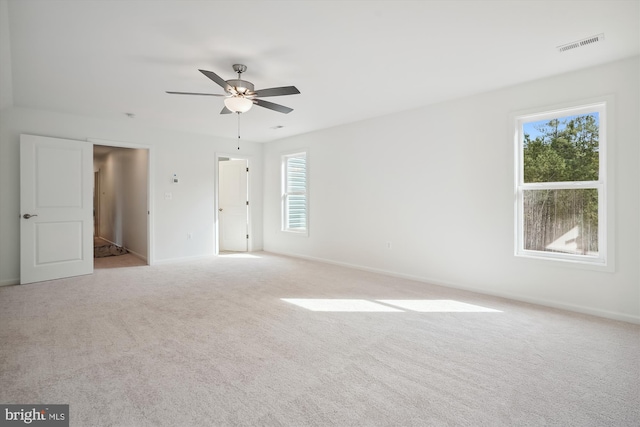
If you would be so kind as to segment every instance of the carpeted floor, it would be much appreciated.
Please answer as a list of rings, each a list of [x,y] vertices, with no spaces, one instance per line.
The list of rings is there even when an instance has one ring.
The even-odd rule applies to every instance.
[[[94,258],[94,269],[114,268],[131,267],[146,267],[147,265],[146,261],[130,253],[128,253],[121,255],[117,256]]]
[[[97,256],[97,252],[98,248],[111,246],[112,244],[108,241],[98,237],[94,237],[94,269],[115,268],[143,266],[148,266],[146,261],[127,251],[118,251],[114,254],[109,253],[109,256]]]
[[[71,426],[380,426],[639,426],[640,416],[640,326],[509,301],[350,269],[264,253],[227,255],[204,260],[175,264],[97,269],[93,275],[26,285],[0,288],[0,403],[69,403]]]

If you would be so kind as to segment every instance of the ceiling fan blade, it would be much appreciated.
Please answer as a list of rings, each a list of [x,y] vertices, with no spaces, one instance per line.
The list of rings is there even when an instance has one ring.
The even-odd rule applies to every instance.
[[[211,96],[218,96],[222,97],[227,95],[219,94],[200,93],[182,92],[170,91],[166,91],[166,93],[170,94],[189,95]]]
[[[282,87],[263,89],[258,90],[254,92],[256,96],[261,97],[280,96],[285,95],[289,95],[298,94],[301,92],[294,86],[288,86],[286,87]]]
[[[259,99],[252,100],[256,105],[269,109],[283,113],[287,114],[294,110],[293,109],[288,107],[277,104]]]
[[[230,87],[227,83],[226,81],[216,74],[210,71],[200,69],[199,71],[209,78],[210,79],[222,87],[225,91],[229,91]]]
[[[233,112],[230,110],[225,106],[221,111],[220,114],[230,114]]]

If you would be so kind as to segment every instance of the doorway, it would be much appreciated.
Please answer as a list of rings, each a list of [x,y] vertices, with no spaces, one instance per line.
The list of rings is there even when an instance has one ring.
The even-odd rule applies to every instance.
[[[149,209],[148,205],[149,149],[94,144],[94,153],[93,157],[94,175],[94,268],[102,268],[107,264],[111,267],[119,265],[148,265],[149,253],[148,219]],[[109,258],[108,262],[103,260]],[[134,257],[138,260],[130,259]]]
[[[249,248],[249,193],[248,185],[249,165],[247,159],[227,157],[218,157],[218,207],[217,211],[218,221],[218,252],[247,252]]]

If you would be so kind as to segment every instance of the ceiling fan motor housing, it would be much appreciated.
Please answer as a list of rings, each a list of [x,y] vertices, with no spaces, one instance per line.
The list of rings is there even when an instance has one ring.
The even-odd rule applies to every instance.
[[[226,81],[229,86],[237,92],[237,94],[241,94],[250,93],[254,91],[254,86],[251,82],[239,79],[232,79]],[[232,93],[234,92],[229,92]]]

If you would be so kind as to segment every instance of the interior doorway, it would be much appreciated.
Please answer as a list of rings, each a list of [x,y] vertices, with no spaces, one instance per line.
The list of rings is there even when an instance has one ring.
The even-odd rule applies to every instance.
[[[249,248],[249,241],[250,237],[249,230],[249,193],[248,182],[249,168],[248,159],[225,157],[218,157],[218,207],[217,211],[218,223],[218,246],[219,252],[247,252]]]
[[[149,149],[94,144],[94,268],[100,268],[106,265],[112,267],[120,265],[145,265],[149,263],[149,192]],[[102,260],[108,258],[108,262]],[[138,260],[129,259],[134,257]]]

